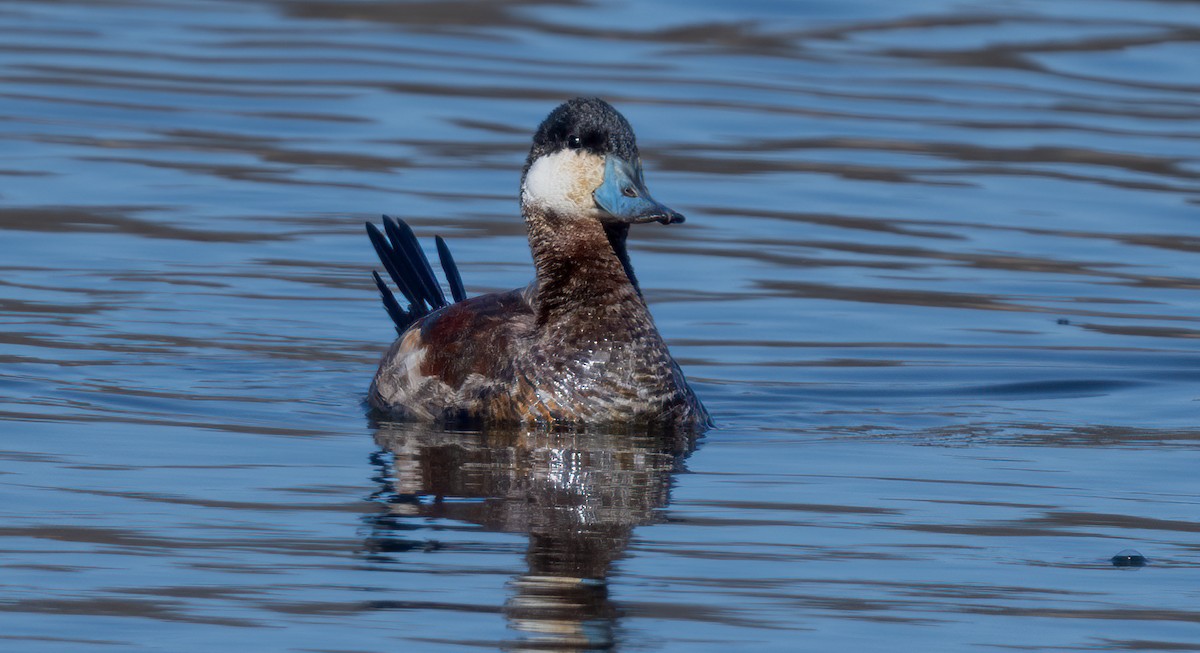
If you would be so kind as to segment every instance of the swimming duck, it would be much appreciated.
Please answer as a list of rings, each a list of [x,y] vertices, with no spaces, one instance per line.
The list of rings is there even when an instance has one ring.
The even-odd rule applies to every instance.
[[[410,305],[403,309],[377,271],[372,275],[399,335],[382,360],[368,393],[371,406],[396,417],[447,422],[660,425],[701,431],[711,425],[710,416],[689,385],[654,324],[629,260],[625,242],[631,223],[683,223],[684,216],[653,199],[646,188],[634,134],[627,120],[604,100],[578,97],[555,108],[537,129],[522,175],[520,201],[536,271],[536,279],[525,288],[467,298],[457,267],[444,240],[437,236],[436,245],[453,301],[448,303],[413,232],[405,223],[384,216],[384,233],[368,222],[367,231],[386,270]]]

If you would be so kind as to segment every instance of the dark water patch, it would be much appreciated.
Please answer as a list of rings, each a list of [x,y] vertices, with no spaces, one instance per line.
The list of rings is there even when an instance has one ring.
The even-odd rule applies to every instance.
[[[1188,521],[1153,519],[1129,515],[1094,513],[1077,513],[1058,511],[1049,512],[1042,518],[1045,523],[1063,527],[1090,526],[1109,527],[1130,530],[1158,530],[1192,532],[1200,532],[1200,524]]]
[[[787,551],[747,551],[745,546],[734,543],[712,548],[700,548],[699,544],[678,543],[671,551],[638,548],[634,551],[652,551],[661,555],[690,559],[733,562],[766,562],[795,564],[805,561],[849,561],[858,560],[889,561],[918,560],[915,556],[884,552],[845,551],[824,547],[807,547],[793,546]],[[743,520],[736,520],[733,526],[752,526],[783,525],[752,522],[743,524]],[[711,526],[719,525],[717,520],[705,521],[688,521],[690,525]],[[810,526],[811,524],[794,523],[790,526]]]
[[[163,334],[142,334],[114,333],[101,335],[91,342],[80,342],[69,339],[46,338],[27,333],[9,332],[0,337],[0,342],[11,345],[26,346],[47,349],[95,351],[118,355],[125,354],[162,354],[168,352],[213,349],[252,353],[260,356],[309,361],[369,361],[375,358],[372,351],[364,348],[356,355],[349,350],[335,345],[323,348],[308,341],[293,342],[264,334],[256,334],[252,341],[234,341],[214,342],[201,338]],[[103,309],[57,310],[38,306],[55,315],[98,312]],[[118,364],[118,358],[98,361],[88,361],[87,364]],[[36,359],[36,362],[48,362],[53,359]],[[141,364],[156,365],[152,360]]]
[[[57,72],[40,72],[6,75],[0,76],[0,81],[17,86],[25,86],[100,90],[164,95],[209,96],[218,90],[214,85],[205,84],[204,80],[175,79],[191,83],[165,83],[173,78],[157,79],[120,71],[109,71],[114,77],[102,79],[93,75],[101,71],[94,70],[67,70]],[[275,91],[241,88],[230,88],[219,93],[229,98],[242,97],[255,97],[261,99],[300,101],[345,99],[347,94],[334,92]],[[134,81],[126,81],[124,77],[131,77]]]
[[[636,603],[626,602],[621,606],[631,614],[643,618],[661,619],[686,622],[690,621],[718,623],[724,625],[772,630],[804,631],[804,626],[774,624],[765,620],[758,620],[734,608],[723,608],[693,604]]]
[[[875,304],[895,304],[947,308],[994,311],[1012,311],[1042,313],[1061,313],[1063,309],[1049,306],[1039,306],[1003,300],[994,296],[973,293],[930,291],[875,287],[824,286],[820,284],[794,281],[754,280],[756,285],[770,292],[789,297],[812,299],[824,299]],[[1072,308],[1070,312],[1075,315],[1098,317],[1168,320],[1193,321],[1197,319],[1191,316],[1172,316],[1159,314],[1117,313]]]
[[[162,541],[138,535],[132,532],[106,528],[98,528],[55,526],[51,527],[0,527],[0,536],[6,537],[31,538],[68,542],[100,544],[122,547],[144,547],[148,548],[163,547]]]
[[[1040,616],[1044,618],[1131,621],[1162,621],[1192,623],[1200,620],[1200,613],[1180,610],[1158,610],[1114,607],[1106,608],[1066,610],[1062,609],[1046,609],[1042,610],[995,606],[974,606],[963,609],[964,612],[997,616],[1031,616],[1037,612],[1041,612]]]
[[[738,258],[750,258],[757,261],[767,262],[782,267],[794,268],[813,267],[849,267],[899,271],[918,269],[923,265],[893,261],[869,261],[845,259],[832,259],[827,257],[778,254],[762,249],[746,249],[746,245],[753,247],[757,243],[746,243],[740,247],[689,246],[676,244],[643,246],[642,249],[649,252],[659,252],[698,256]]]
[[[969,293],[924,291],[902,289],[825,286],[821,284],[770,280],[756,280],[756,285],[768,291],[795,298],[818,299],[827,299],[878,304],[898,304],[979,310],[1006,311],[1044,311],[1045,309],[1000,300],[993,296]]]
[[[922,222],[870,217],[783,211],[771,211],[734,207],[706,207],[702,210],[709,215],[730,217],[749,216],[835,227],[846,229],[888,233],[903,236],[956,240],[963,240],[962,236],[948,232],[923,228]],[[935,227],[937,223],[923,223]]]
[[[362,183],[302,180],[290,177],[296,171],[292,168],[278,167],[170,162],[153,159],[133,157],[89,156],[79,160],[93,163],[133,165],[212,176],[233,181],[285,185],[320,186],[386,191],[384,188]]]
[[[261,137],[253,135],[178,129],[153,134],[153,138],[120,140],[108,138],[101,140],[84,137],[68,137],[48,136],[42,138],[47,142],[100,150],[134,150],[146,152],[196,152],[246,154],[254,156],[266,164],[285,164],[326,167],[369,172],[389,172],[413,165],[407,160],[365,155],[359,153],[290,149],[281,139]]]
[[[431,601],[405,601],[371,600],[345,604],[315,603],[294,603],[286,604],[272,603],[265,606],[272,611],[288,614],[331,616],[380,611],[446,611],[460,613],[499,613],[499,609],[493,606],[467,603],[450,603]]]
[[[1050,537],[1102,537],[1094,533],[1077,533],[1066,530],[1046,528],[1033,525],[1014,523],[982,523],[969,525],[945,524],[897,525],[896,528],[928,533],[995,538]]]
[[[972,395],[992,395],[1023,396],[1048,399],[1056,397],[1103,396],[1119,390],[1137,386],[1142,383],[1132,381],[1095,379],[1059,379],[1057,380],[998,384],[983,386],[961,388],[960,393]]]
[[[812,512],[836,514],[869,514],[873,515],[890,514],[897,514],[897,510],[878,507],[856,506],[823,504],[763,503],[740,501],[703,501],[688,503],[687,505],[724,508],[735,510],[761,510],[784,511]]]
[[[29,170],[14,170],[0,169],[0,176],[21,177],[33,177],[52,176],[53,172]]]
[[[1200,252],[1200,238],[1187,235],[1160,235],[1147,234],[1143,235],[1131,235],[1120,237],[1123,241],[1130,244],[1189,252]]]
[[[290,427],[281,427],[272,425],[173,418],[156,418],[140,416],[129,411],[106,409],[96,406],[87,406],[78,414],[64,414],[65,407],[80,410],[80,406],[68,402],[47,401],[41,403],[42,412],[28,411],[0,410],[0,418],[14,422],[53,422],[76,423],[84,425],[110,423],[171,428],[210,430],[251,435],[268,435],[306,437],[328,435],[327,431]],[[95,413],[85,412],[90,409]]]
[[[267,234],[198,230],[166,224],[160,219],[134,217],[141,213],[159,213],[170,212],[169,208],[161,206],[103,206],[91,207],[69,206],[20,207],[0,207],[0,226],[12,230],[53,233],[112,233],[142,237],[201,242],[248,243],[279,239],[279,237]]]
[[[251,620],[223,617],[208,617],[190,614],[184,611],[182,603],[173,601],[124,599],[112,597],[99,597],[83,599],[30,599],[7,603],[0,603],[0,612],[35,613],[66,615],[138,618],[172,622],[187,622],[214,626],[246,628],[263,626]]]
[[[1182,642],[1175,642],[1160,640],[1121,640],[1103,639],[1103,645],[1107,648],[1118,650],[1153,651],[1191,651],[1200,650],[1200,645],[1196,645]]]
[[[90,544],[100,546],[106,554],[172,556],[174,551],[185,550],[235,550],[248,551],[261,550],[299,557],[350,553],[339,541],[313,541],[293,542],[284,537],[272,536],[247,537],[221,540],[212,539],[200,540],[177,540],[148,535],[138,531],[93,527],[54,526],[50,527],[0,527],[0,537],[43,540],[79,544]]]
[[[26,636],[0,635],[0,640],[35,642],[59,643],[83,645],[114,646],[129,646],[131,642],[118,640],[111,640],[88,638],[55,637],[45,636]]]
[[[764,56],[795,56],[799,51],[789,35],[776,35],[751,22],[723,23],[698,23],[655,29],[632,29],[585,27],[577,23],[546,22],[533,17],[529,10],[546,5],[585,6],[579,3],[541,0],[496,3],[480,2],[476,0],[453,0],[449,2],[411,2],[400,5],[354,2],[306,2],[288,2],[282,6],[290,15],[310,19],[334,19],[368,21],[401,25],[408,29],[436,26],[451,32],[464,28],[483,26],[493,30],[500,28],[521,28],[558,35],[613,41],[649,42],[698,46],[702,52],[714,54]]]
[[[919,247],[889,245],[885,246],[848,242],[826,241],[788,241],[757,239],[746,239],[742,244],[749,246],[786,246],[835,251],[882,257],[908,258],[959,262],[971,267],[986,269],[1057,274],[1118,276],[1098,269],[1120,267],[1120,264],[1100,262],[1070,261],[1009,255],[945,252]],[[854,260],[842,263],[868,268],[911,269],[923,267],[917,264],[885,263],[878,261]],[[753,254],[757,259],[767,259],[767,255]],[[786,263],[797,265],[800,261],[787,260]],[[745,256],[747,250],[736,250]],[[837,264],[830,260],[827,264]]]
[[[118,593],[179,598],[197,598],[201,599],[218,598],[237,598],[262,594],[261,590],[253,588],[219,587],[168,586],[160,587],[130,588],[114,588],[110,591]]]
[[[761,152],[803,150],[872,150],[910,153],[963,162],[1026,163],[1040,163],[1094,166],[1189,180],[1200,179],[1200,173],[1186,169],[1186,165],[1191,159],[1184,157],[1156,158],[1118,152],[1107,152],[1076,148],[1039,146],[1023,148],[987,148],[958,143],[951,143],[835,138],[818,139],[777,139],[757,141],[719,148],[734,152]]]
[[[831,359],[803,360],[740,361],[736,363],[730,363],[698,358],[682,358],[678,359],[681,364],[700,366],[733,366],[764,367],[891,367],[904,365],[903,361],[868,359],[838,358]]]
[[[135,103],[85,98],[73,98],[25,93],[6,93],[0,93],[2,98],[29,102],[98,107],[139,111],[170,113],[185,113],[189,111],[187,108],[153,104]]]
[[[922,177],[931,171],[903,171],[890,167],[824,162],[808,162],[792,160],[758,159],[746,157],[704,157],[693,154],[685,156],[673,156],[669,154],[659,154],[648,157],[657,165],[679,172],[703,174],[759,175],[781,173],[827,174],[847,180],[882,182],[898,184],[951,185],[960,185],[960,182],[946,181],[934,181]]]
[[[64,491],[119,498],[125,498],[158,503],[184,505],[256,512],[285,511],[330,511],[360,513],[370,510],[360,502],[345,504],[312,504],[308,505],[293,503],[282,504],[261,502],[255,503],[194,498],[182,496],[164,495],[141,492],[118,492],[94,490],[66,489]]]
[[[55,315],[70,314],[85,314],[103,311],[105,307],[96,305],[88,306],[51,304],[42,302],[31,302],[5,299],[0,301],[0,311],[11,314],[51,314]]]
[[[494,27],[532,24],[534,20],[518,18],[515,10],[536,7],[543,4],[559,4],[555,2],[542,0],[509,1],[497,3],[482,2],[475,0],[453,0],[449,2],[413,2],[400,5],[385,3],[345,2],[316,2],[304,0],[299,2],[281,3],[280,9],[294,16],[310,19],[329,19],[358,20],[400,24],[408,26],[485,26]]]
[[[1013,438],[1017,444],[1047,445],[1059,447],[1086,446],[1115,447],[1135,447],[1142,446],[1160,448],[1175,446],[1187,447],[1200,439],[1200,429],[1185,429],[1175,430],[1140,427],[1130,427],[1091,425],[1079,427],[1066,427],[1048,428],[1044,425],[1024,424],[1015,427]]]
[[[1200,338],[1200,330],[1174,327],[1163,327],[1128,325],[1108,325],[1090,323],[1078,325],[1082,328],[1103,333],[1119,335],[1164,338]]]
[[[287,120],[304,122],[331,123],[372,123],[370,119],[356,116],[326,113],[294,112],[278,111],[266,111],[262,112],[242,112],[241,115],[253,118],[273,120]]]
[[[0,460],[24,462],[32,462],[45,463],[60,462],[64,459],[58,456],[41,453],[25,451],[0,451]]]
[[[249,32],[260,38],[242,38],[223,40],[219,46],[242,50],[266,50],[284,53],[294,51],[309,52],[330,51],[334,52],[377,53],[435,58],[449,62],[468,61],[471,68],[480,64],[479,57],[472,52],[453,47],[426,47],[402,44],[387,40],[377,41],[342,39],[329,39],[329,29],[319,28],[306,38],[266,38],[271,29],[249,29],[223,26],[215,28],[198,28],[198,30],[227,35],[244,35]],[[565,56],[552,60],[524,57],[507,52],[497,52],[488,53],[487,62],[510,64],[520,67],[528,66],[549,70],[613,70],[613,64],[575,56]],[[644,62],[622,62],[620,69],[634,71],[661,71],[669,68],[661,64]],[[289,35],[303,34],[304,30],[293,24],[283,31]],[[512,74],[502,68],[495,71],[501,74]],[[460,63],[458,71],[469,66]],[[513,134],[528,131],[513,129]]]

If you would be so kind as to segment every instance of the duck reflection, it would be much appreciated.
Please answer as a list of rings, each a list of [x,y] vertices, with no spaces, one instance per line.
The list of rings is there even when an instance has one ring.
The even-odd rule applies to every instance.
[[[672,478],[696,444],[693,436],[675,433],[560,433],[532,430],[449,432],[412,424],[381,424],[375,440],[392,458],[392,472],[380,474],[384,488],[377,498],[388,503],[391,510],[374,517],[371,545],[376,551],[387,550],[388,531],[409,528],[406,517],[455,519],[479,525],[492,531],[528,534],[527,571],[513,581],[504,611],[511,627],[522,634],[515,649],[571,651],[612,649],[617,614],[608,597],[607,578],[612,563],[624,554],[634,527],[654,522],[668,502]],[[416,501],[417,496],[434,497],[434,501]],[[472,501],[449,501],[445,499],[476,499]]]

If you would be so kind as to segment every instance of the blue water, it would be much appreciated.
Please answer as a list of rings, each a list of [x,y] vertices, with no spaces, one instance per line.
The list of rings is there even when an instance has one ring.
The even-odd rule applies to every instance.
[[[730,650],[1200,650],[1200,532],[1195,469],[1200,469],[1200,230],[1200,104],[1196,74],[1200,4],[1181,2],[831,3],[201,2],[16,2],[0,7],[0,650],[39,651]],[[515,195],[532,128],[559,102],[580,93],[608,98],[635,126],[653,195],[688,215],[687,224],[637,228],[631,255],[659,327],[721,428],[692,443],[618,434],[462,433],[370,421],[362,402],[379,357],[395,335],[369,281],[374,257],[361,225],[387,212],[450,241],[471,294],[523,286],[533,274]],[[1109,558],[1131,547],[1150,560],[1144,568],[1115,568]]]

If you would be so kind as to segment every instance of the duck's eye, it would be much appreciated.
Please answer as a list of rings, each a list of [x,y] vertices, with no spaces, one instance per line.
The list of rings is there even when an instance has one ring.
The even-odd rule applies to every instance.
[[[570,135],[567,140],[567,143],[570,149],[579,150],[582,146],[582,142],[580,137],[576,135]]]

